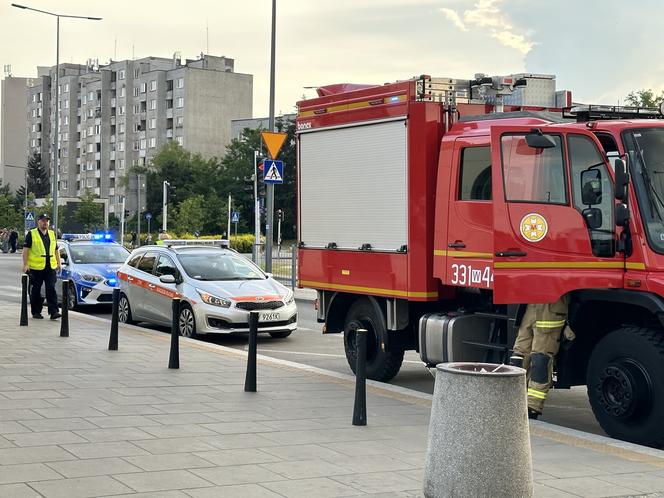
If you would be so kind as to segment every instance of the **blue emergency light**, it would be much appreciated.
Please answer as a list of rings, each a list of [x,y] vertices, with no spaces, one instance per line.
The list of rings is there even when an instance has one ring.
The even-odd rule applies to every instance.
[[[62,239],[69,242],[76,240],[87,240],[95,242],[105,242],[110,243],[114,241],[112,233],[103,231],[92,234],[88,233],[81,234],[71,233],[63,234]]]

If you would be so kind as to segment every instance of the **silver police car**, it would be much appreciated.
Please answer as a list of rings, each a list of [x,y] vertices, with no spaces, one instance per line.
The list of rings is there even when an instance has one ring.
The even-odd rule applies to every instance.
[[[198,334],[227,334],[248,332],[249,311],[259,311],[258,333],[267,333],[276,338],[285,338],[297,329],[297,312],[293,292],[262,271],[259,267],[235,251],[224,247],[186,245],[167,245],[145,246],[133,251],[117,273],[120,284],[119,319],[123,323],[146,322],[169,326],[172,322],[172,298],[181,297],[181,303],[178,320],[180,335],[193,338]]]

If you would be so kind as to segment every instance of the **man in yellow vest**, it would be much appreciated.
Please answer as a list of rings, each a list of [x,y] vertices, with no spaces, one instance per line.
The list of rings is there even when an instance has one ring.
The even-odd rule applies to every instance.
[[[53,321],[61,316],[57,301],[57,296],[55,287],[57,280],[56,272],[61,271],[61,262],[54,231],[49,229],[50,216],[43,214],[38,217],[37,226],[26,234],[23,252],[23,272],[29,274],[31,285],[30,301],[32,317],[36,319],[44,319],[41,313],[43,306],[41,295],[41,288],[44,283],[49,316]]]

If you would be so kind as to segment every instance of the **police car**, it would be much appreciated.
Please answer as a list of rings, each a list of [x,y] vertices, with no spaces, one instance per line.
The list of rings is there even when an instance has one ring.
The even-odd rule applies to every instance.
[[[112,302],[112,290],[118,286],[117,271],[129,255],[129,251],[120,244],[115,242],[111,233],[104,232],[91,234],[64,234],[58,244],[62,265],[62,270],[58,277],[59,282],[65,280],[70,281],[68,308],[72,309],[80,305],[92,305]],[[58,283],[56,287],[59,302],[61,300],[62,283]]]

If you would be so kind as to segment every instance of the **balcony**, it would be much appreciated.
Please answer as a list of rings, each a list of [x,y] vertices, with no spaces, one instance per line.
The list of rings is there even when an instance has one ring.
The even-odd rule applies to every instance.
[[[101,170],[95,170],[95,178],[100,178],[101,176]]]
[[[79,122],[77,125],[76,131],[79,133],[81,132],[81,125]]]
[[[110,160],[115,160],[116,158],[116,151],[110,151]]]
[[[111,102],[110,103],[111,107],[116,107],[116,98],[111,98]]]
[[[139,157],[144,158],[146,157],[146,151],[145,149],[141,149],[139,152]]]
[[[109,195],[114,195],[115,193],[115,189],[114,187],[110,187],[109,190]]]
[[[173,129],[170,128],[166,130],[166,137],[168,138],[172,138],[173,136]]]
[[[116,118],[115,116],[111,116],[110,121],[110,123],[113,127],[116,123]]]
[[[97,187],[95,188],[94,189],[94,194],[98,196],[100,195],[100,189],[101,188]]]
[[[166,110],[166,115],[167,119],[172,119],[173,117],[173,109],[171,108]]]
[[[109,178],[115,178],[116,176],[116,172],[113,170],[112,169],[109,173]]]
[[[111,143],[115,143],[116,141],[116,135],[111,135],[110,141]]]
[[[79,181],[80,179],[80,173],[76,175],[76,180]]]
[[[95,152],[95,156],[94,154],[95,160],[101,160],[101,152]]]

